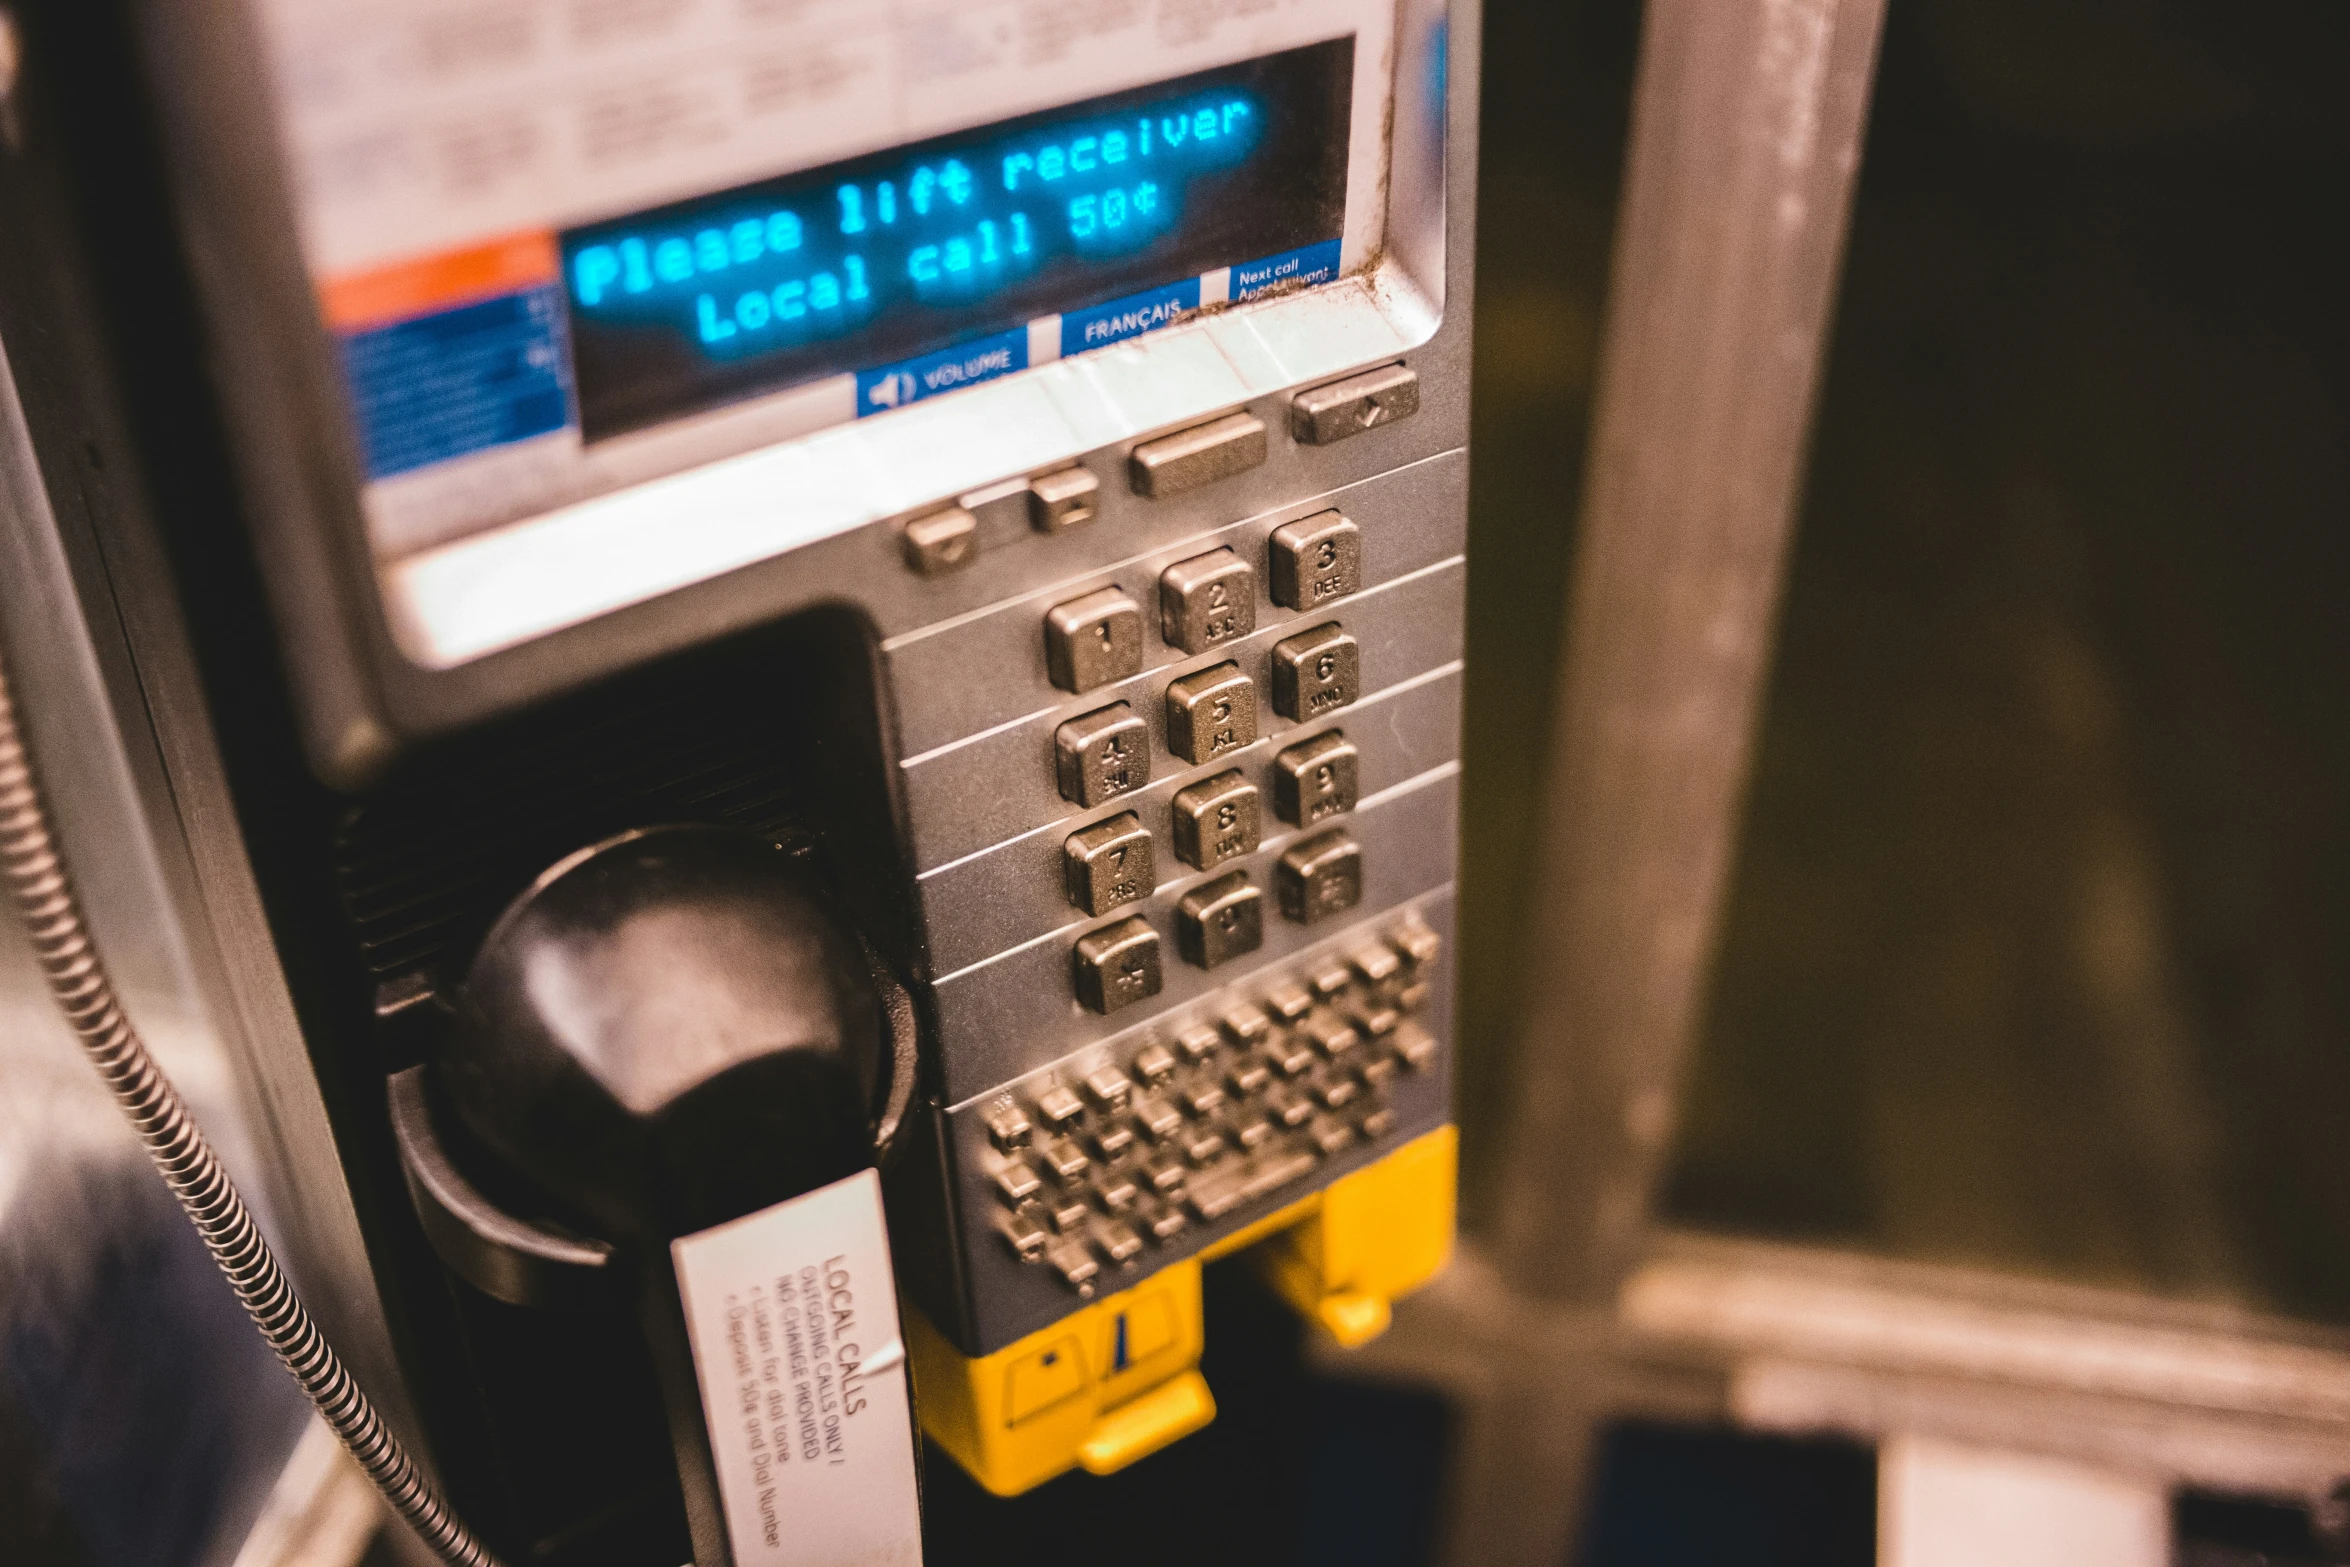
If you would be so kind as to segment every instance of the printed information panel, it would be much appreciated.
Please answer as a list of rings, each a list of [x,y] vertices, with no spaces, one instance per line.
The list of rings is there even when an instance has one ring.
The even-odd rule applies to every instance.
[[[672,1249],[736,1567],[916,1567],[920,1562],[919,1509],[908,1385],[877,1172],[868,1170],[755,1214],[678,1240]]]

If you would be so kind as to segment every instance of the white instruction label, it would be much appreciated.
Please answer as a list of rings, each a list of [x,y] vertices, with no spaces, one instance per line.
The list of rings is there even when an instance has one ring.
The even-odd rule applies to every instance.
[[[735,1567],[917,1567],[921,1560],[913,1435],[899,1321],[877,1172],[868,1170],[738,1220],[674,1241],[672,1248]]]

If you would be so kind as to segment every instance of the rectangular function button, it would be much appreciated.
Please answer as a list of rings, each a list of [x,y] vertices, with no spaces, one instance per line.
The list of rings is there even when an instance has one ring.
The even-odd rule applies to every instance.
[[[1099,481],[1088,469],[1078,466],[1035,477],[1028,484],[1030,522],[1036,530],[1047,534],[1058,533],[1091,522],[1097,513]]]
[[[1148,896],[1156,884],[1151,836],[1134,813],[1127,812],[1067,837],[1064,846],[1065,887],[1070,902],[1088,914],[1099,915]]]
[[[1263,919],[1262,894],[1241,871],[1197,887],[1178,902],[1178,948],[1185,960],[1196,967],[1211,969],[1262,946]]]
[[[1309,1134],[1314,1147],[1327,1157],[1333,1157],[1347,1147],[1354,1139],[1354,1130],[1342,1122],[1331,1121],[1318,1124],[1311,1129]]]
[[[1188,1194],[1188,1200],[1202,1222],[1214,1222],[1238,1208],[1243,1200],[1243,1189],[1247,1178],[1243,1169],[1236,1167],[1231,1170],[1218,1172],[1214,1177],[1194,1183]]]
[[[1352,704],[1360,696],[1360,652],[1357,640],[1334,621],[1275,643],[1272,652],[1273,705],[1280,716],[1303,723]]]
[[[1308,1044],[1294,1033],[1285,1033],[1267,1046],[1267,1059],[1284,1077],[1293,1078],[1310,1069],[1318,1059]]]
[[[1408,417],[1418,411],[1420,399],[1416,372],[1398,363],[1296,394],[1291,406],[1291,434],[1301,444],[1326,445]]]
[[[1172,801],[1173,839],[1178,858],[1200,870],[1211,870],[1233,858],[1254,852],[1260,843],[1261,819],[1258,790],[1239,771],[1227,771],[1180,791]]]
[[[1017,1254],[1025,1260],[1034,1260],[1041,1255],[1049,1236],[1043,1225],[1039,1211],[1032,1208],[1024,1208],[1007,1217],[1004,1228],[1007,1240]]]
[[[1282,854],[1276,863],[1281,911],[1289,920],[1310,924],[1357,906],[1362,896],[1362,850],[1346,833],[1333,831],[1294,846]]]
[[[1314,1086],[1313,1091],[1317,1099],[1328,1109],[1338,1109],[1353,1101],[1359,1092],[1358,1085],[1351,1079],[1338,1075],[1330,1075],[1319,1080]]]
[[[1294,1023],[1305,1015],[1314,1006],[1310,991],[1292,981],[1284,981],[1274,986],[1266,995],[1267,1004],[1286,1023]]]
[[[1056,1179],[1063,1184],[1073,1184],[1081,1180],[1090,1166],[1090,1159],[1074,1141],[1063,1139],[1040,1144],[1037,1152]]]
[[[1055,763],[1057,788],[1063,798],[1082,807],[1093,807],[1148,784],[1151,774],[1151,757],[1147,725],[1123,702],[1063,723],[1055,732]]]
[[[1097,1189],[1097,1198],[1103,1208],[1110,1213],[1124,1213],[1132,1208],[1140,1193],[1138,1184],[1129,1174],[1115,1173],[1105,1178]],[[1126,1133],[1127,1138],[1131,1139],[1131,1133]]]
[[[1337,1014],[1319,1009],[1308,1017],[1300,1027],[1300,1033],[1324,1055],[1333,1059],[1339,1058],[1360,1045],[1360,1033]]]
[[[986,1114],[985,1121],[991,1140],[999,1150],[1009,1153],[1027,1146],[1032,1134],[1033,1126],[1017,1104],[1006,1101],[993,1106]]]
[[[1188,1195],[1192,1208],[1204,1223],[1219,1220],[1245,1203],[1271,1193],[1310,1172],[1316,1162],[1312,1154],[1300,1148],[1259,1154],[1248,1164],[1221,1170],[1193,1185]]]
[[[1181,1119],[1174,1107],[1163,1100],[1153,1097],[1146,1097],[1136,1101],[1134,1108],[1136,1121],[1153,1141],[1162,1141],[1181,1127]]]
[[[996,1183],[1004,1198],[1015,1205],[1035,1195],[1041,1188],[1042,1181],[1025,1161],[1013,1161],[997,1174]]]
[[[1256,416],[1240,412],[1136,446],[1129,459],[1129,479],[1136,494],[1155,499],[1166,498],[1252,469],[1265,463],[1268,451],[1267,429]]]
[[[1396,947],[1416,967],[1432,962],[1441,953],[1442,939],[1414,914],[1409,914],[1391,937]]]
[[[1227,547],[1168,566],[1160,578],[1161,636],[1166,643],[1190,654],[1204,653],[1248,636],[1256,627],[1255,573],[1252,567]]]
[[[903,555],[909,567],[924,576],[940,576],[959,570],[976,558],[978,547],[978,523],[972,511],[953,506],[912,520],[905,525],[902,534]]]
[[[1311,611],[1357,591],[1361,585],[1361,537],[1359,527],[1335,509],[1283,525],[1271,534],[1268,547],[1271,595],[1276,603],[1293,610]]]
[[[1195,1065],[1215,1054],[1221,1042],[1219,1035],[1214,1027],[1206,1024],[1200,1024],[1185,1029],[1178,1037],[1177,1044],[1186,1061]]]
[[[1102,1067],[1083,1079],[1087,1092],[1102,1109],[1114,1111],[1123,1105],[1132,1088],[1130,1080],[1114,1067]]]
[[[1306,828],[1353,809],[1359,799],[1359,751],[1340,731],[1331,731],[1279,751],[1274,758],[1272,776],[1276,814],[1290,824]]]
[[[1393,948],[1383,945],[1370,945],[1357,949],[1349,954],[1348,960],[1365,985],[1374,989],[1387,984],[1400,973],[1401,959]]]
[[[1076,1241],[1064,1241],[1046,1251],[1046,1259],[1071,1289],[1084,1290],[1099,1271],[1099,1265]]]
[[[1222,1088],[1213,1081],[1202,1079],[1192,1082],[1181,1090],[1179,1097],[1184,1107],[1196,1119],[1206,1119],[1224,1104],[1226,1096]]]
[[[1200,766],[1255,743],[1258,731],[1257,691],[1255,684],[1234,663],[1224,663],[1171,682],[1166,693],[1168,749],[1187,762]]]
[[[1224,1012],[1220,1020],[1223,1029],[1237,1045],[1247,1046],[1265,1039],[1270,1032],[1271,1024],[1264,1011],[1253,1003],[1244,1000],[1237,1002]]]
[[[1075,947],[1075,985],[1080,1002],[1097,1013],[1108,1014],[1157,995],[1162,987],[1159,935],[1145,920],[1135,916],[1080,938]]]
[[[1053,685],[1080,694],[1140,673],[1143,655],[1142,609],[1129,596],[1113,586],[1053,607],[1044,618],[1048,668]]]

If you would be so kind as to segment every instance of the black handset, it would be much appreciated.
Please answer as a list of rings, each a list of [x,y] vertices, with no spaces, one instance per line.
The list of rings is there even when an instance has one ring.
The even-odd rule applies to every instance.
[[[919,1559],[913,1428],[879,1193],[874,1132],[891,1084],[895,1023],[868,952],[805,859],[744,830],[673,825],[627,833],[567,856],[516,898],[486,936],[457,995],[457,1021],[436,1071],[462,1140],[615,1253],[662,1387],[697,1564],[782,1567],[859,1560],[892,1543]]]

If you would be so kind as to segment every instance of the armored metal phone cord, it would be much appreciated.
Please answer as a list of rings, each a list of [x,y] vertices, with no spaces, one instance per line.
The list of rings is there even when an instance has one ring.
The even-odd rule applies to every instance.
[[[321,1333],[284,1274],[240,1195],[181,1100],[125,1016],[98,956],[58,849],[13,705],[4,657],[0,657],[0,865],[54,999],[262,1335],[395,1512],[452,1567],[501,1567],[495,1555],[454,1516],[443,1496],[407,1454]]]

